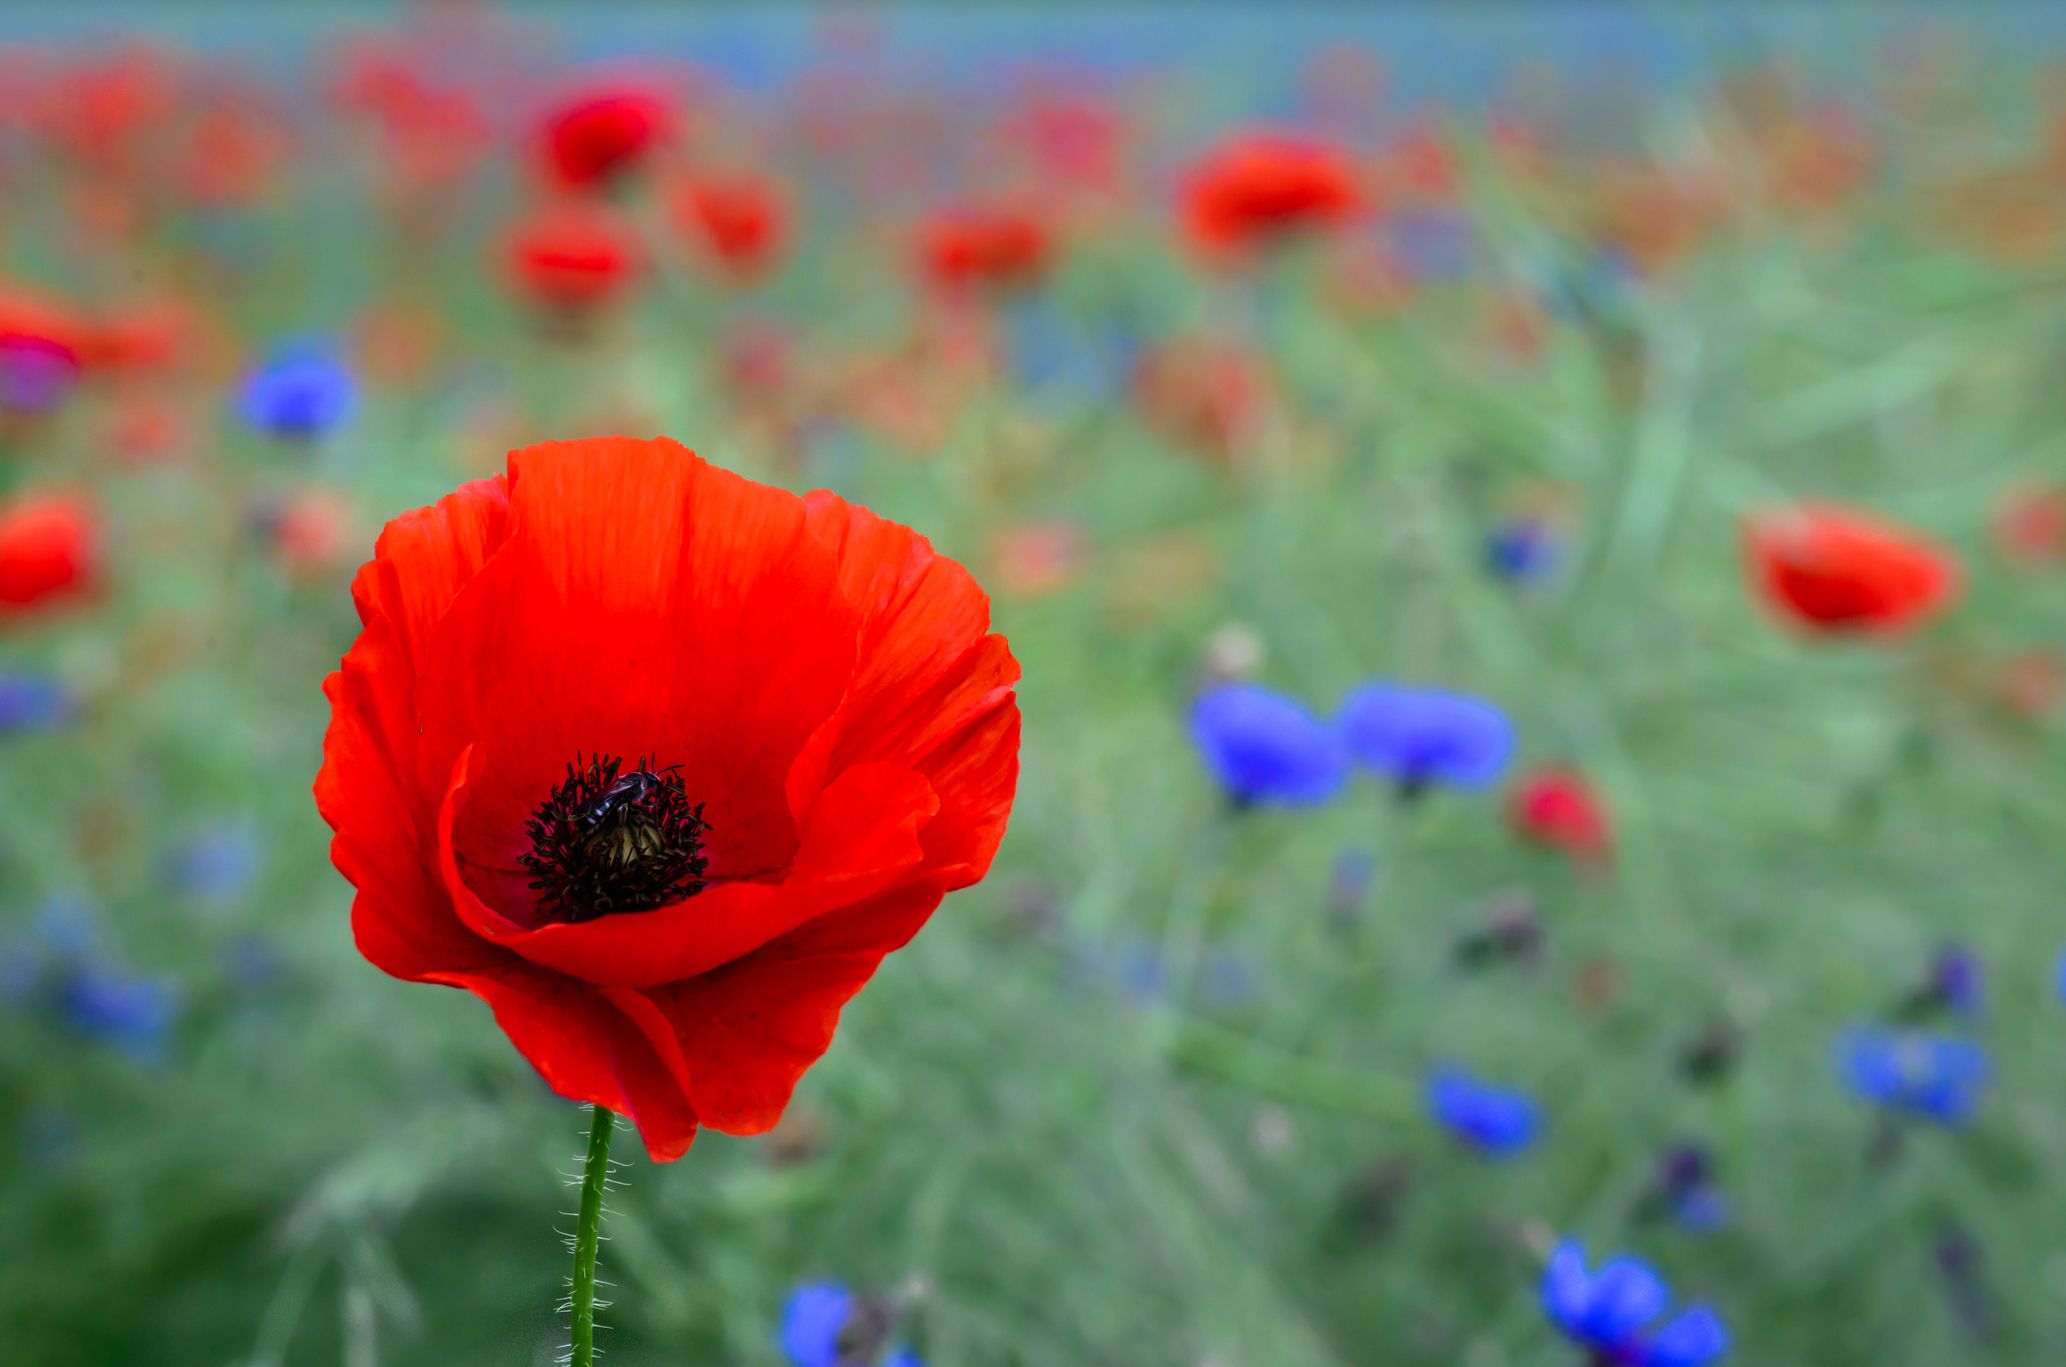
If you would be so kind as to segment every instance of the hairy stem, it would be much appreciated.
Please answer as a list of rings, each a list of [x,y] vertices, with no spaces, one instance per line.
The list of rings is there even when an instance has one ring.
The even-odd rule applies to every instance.
[[[571,1338],[570,1367],[593,1367],[596,1270],[604,1191],[609,1167],[609,1150],[615,1126],[615,1116],[609,1109],[595,1105],[581,1191],[575,1240],[571,1300]]]

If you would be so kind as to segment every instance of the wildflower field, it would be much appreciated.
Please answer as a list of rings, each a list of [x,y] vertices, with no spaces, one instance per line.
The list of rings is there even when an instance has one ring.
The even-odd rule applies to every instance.
[[[606,1362],[811,1367],[1597,1367],[2042,1365],[2066,1347],[2066,30],[2040,7],[1484,7],[1484,13],[1209,8],[1179,34],[1156,9],[529,10],[433,3],[355,22],[326,9],[0,13],[0,1360],[10,1364],[538,1364]]]

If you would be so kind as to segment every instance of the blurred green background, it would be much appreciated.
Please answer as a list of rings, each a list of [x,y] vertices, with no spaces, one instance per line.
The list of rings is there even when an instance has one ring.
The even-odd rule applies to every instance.
[[[903,1298],[903,1336],[931,1363],[1256,1367],[1577,1362],[1536,1305],[1539,1259],[1554,1235],[1640,1253],[1726,1318],[1743,1364],[2052,1363],[2066,1350],[2066,1105],[2057,1076],[2066,757],[2058,704],[2066,568],[2001,544],[2002,500],[2066,478],[2066,159],[2057,10],[1586,6],[1407,10],[1157,10],[393,11],[380,26],[326,8],[13,6],[0,16],[0,304],[44,296],[175,319],[166,356],[43,410],[0,414],[0,491],[84,490],[101,522],[100,588],[64,611],[0,621],[0,675],[56,681],[64,715],[0,725],[0,1356],[18,1364],[545,1364],[564,1342],[555,1312],[583,1113],[551,1095],[470,996],[392,981],[359,959],[309,791],[326,713],[319,684],[357,630],[345,585],[380,524],[548,437],[663,432],[756,479],[839,492],[922,531],[977,572],[1024,668],[1024,781],[998,866],[885,965],[772,1137],[704,1136],[678,1164],[632,1163],[606,1232],[611,1363],[768,1363],[789,1288],[824,1276]],[[671,237],[657,188],[622,200],[653,258],[634,291],[570,340],[511,292],[501,233],[536,194],[522,163],[541,94],[633,60],[687,94],[690,152],[769,171],[794,197],[790,240],[764,280],[724,282]],[[1320,809],[1230,813],[1185,732],[1193,692],[1235,672],[1327,709],[1363,680],[1410,679],[1489,697],[1515,721],[1519,761],[1580,766],[1613,812],[1616,860],[1591,872],[1513,838],[1497,791],[1398,804],[1372,779]],[[1958,607],[1912,641],[1832,644],[1783,631],[1743,585],[1737,522],[1754,507],[1841,498],[1928,531],[1964,562]],[[1173,207],[1189,157],[1256,117],[1335,139],[1383,181],[1374,223],[1230,272],[1188,252]],[[1893,1158],[1831,1062],[1842,1029],[1895,1010],[1951,940],[1986,965],[1987,1093],[1969,1124],[1915,1125]],[[1038,287],[961,311],[930,297],[904,246],[913,224],[958,196],[1029,187],[1057,225],[1052,267]],[[286,339],[322,337],[357,375],[357,411],[318,442],[281,442],[239,418],[238,378]],[[1504,1164],[1464,1153],[1423,1110],[1422,1075],[1446,1061],[1530,1092],[1544,1116],[1539,1142]],[[453,166],[424,184],[351,90],[376,53],[467,110]],[[1107,111],[1118,151],[1109,184],[1058,188],[999,130],[1056,92]],[[1709,1151],[1730,1218],[1706,1233],[1643,1215],[1662,1155],[1687,1142]],[[1540,929],[1540,959],[1466,967],[1457,946],[1523,903]],[[1489,571],[1485,543],[1518,519],[1545,529],[1559,563],[1524,583]],[[1684,1056],[1719,1029],[1736,1050],[1722,1081],[1688,1081]]]

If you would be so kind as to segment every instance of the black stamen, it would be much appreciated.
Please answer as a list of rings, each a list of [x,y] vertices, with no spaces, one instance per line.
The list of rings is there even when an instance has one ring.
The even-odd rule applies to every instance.
[[[620,779],[621,758],[596,756],[584,762],[578,753],[565,778],[534,810],[525,828],[532,847],[518,861],[533,877],[529,886],[540,893],[539,910],[550,921],[581,922],[616,913],[650,910],[701,892],[708,863],[702,842],[709,829],[701,803],[690,804],[677,770],[655,771],[648,759]]]

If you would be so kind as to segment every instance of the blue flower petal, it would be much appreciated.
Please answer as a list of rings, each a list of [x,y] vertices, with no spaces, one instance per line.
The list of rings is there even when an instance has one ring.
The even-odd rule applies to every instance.
[[[1483,787],[1496,779],[1510,761],[1515,741],[1512,725],[1500,708],[1482,699],[1443,691],[1376,682],[1354,689],[1344,700],[1336,718],[1349,748],[1359,762],[1397,781],[1416,784],[1436,782],[1468,789]]]
[[[1592,1299],[1592,1278],[1586,1266],[1582,1247],[1574,1240],[1566,1239],[1558,1244],[1545,1267],[1539,1290],[1541,1302],[1547,1317],[1574,1338],[1582,1338]]]
[[[1586,1340],[1603,1347],[1616,1347],[1634,1341],[1643,1329],[1665,1312],[1669,1302],[1669,1290],[1656,1271],[1636,1258],[1621,1257],[1605,1262],[1593,1280],[1590,1303],[1583,1323]]]
[[[1689,1308],[1669,1321],[1645,1346],[1640,1361],[1642,1367],[1702,1367],[1720,1358],[1728,1351],[1731,1342],[1718,1315],[1706,1306],[1694,1306]]]
[[[839,1354],[839,1337],[852,1311],[854,1297],[844,1286],[830,1282],[801,1284],[792,1292],[784,1307],[776,1345],[795,1367],[836,1367]]]
[[[1308,805],[1326,801],[1338,792],[1348,777],[1348,759],[1337,734],[1296,701],[1259,685],[1231,682],[1210,688],[1195,701],[1190,718],[1190,732],[1209,770],[1234,799],[1243,802]]]

